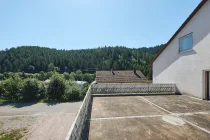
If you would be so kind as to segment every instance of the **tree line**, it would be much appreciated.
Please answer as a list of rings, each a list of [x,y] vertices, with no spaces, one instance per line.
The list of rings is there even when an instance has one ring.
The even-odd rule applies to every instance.
[[[0,73],[9,72],[21,72],[23,71],[27,73],[39,73],[40,71],[47,72],[52,71],[56,71],[60,73],[67,72],[72,72],[78,70],[82,70],[82,72],[93,72],[93,73],[97,70],[111,70],[109,69],[123,70],[140,69],[147,78],[151,79],[152,75],[152,68],[148,66],[148,65],[163,46],[163,45],[159,45],[152,47],[148,48],[144,47],[135,49],[136,48],[127,48],[123,46],[118,46],[112,47],[110,46],[100,47],[93,49],[71,50],[59,50],[36,46],[23,46],[15,48],[7,49],[0,51]]]
[[[68,101],[73,101],[82,100],[84,97],[88,88],[89,83],[95,80],[95,75],[86,73],[84,74],[80,71],[78,69],[78,71],[70,73],[70,74],[66,72],[62,74],[57,73],[56,71],[52,72],[48,72],[46,73],[42,71],[40,73],[36,74],[30,74],[23,72],[15,73],[9,72],[5,72],[2,74],[0,74],[0,99],[13,102],[20,101],[35,101],[46,100]],[[84,84],[79,84],[74,80],[85,80],[88,82]]]

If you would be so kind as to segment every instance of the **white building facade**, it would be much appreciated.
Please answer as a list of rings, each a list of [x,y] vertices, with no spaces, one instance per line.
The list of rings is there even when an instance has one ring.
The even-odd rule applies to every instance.
[[[210,0],[203,0],[183,24],[169,41],[163,49],[157,56],[154,60],[152,64],[153,68],[153,83],[172,83],[176,84],[178,91],[182,94],[187,94],[203,99],[209,99],[210,85],[210,72],[209,74],[210,68]]]

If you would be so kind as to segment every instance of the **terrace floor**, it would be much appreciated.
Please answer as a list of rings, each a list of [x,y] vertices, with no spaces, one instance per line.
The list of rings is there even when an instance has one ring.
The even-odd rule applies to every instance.
[[[155,96],[121,96],[93,97],[92,111],[91,114],[89,134],[89,140],[119,140],[160,139],[174,139],[178,140],[187,139],[198,139],[205,140],[210,139],[210,102],[194,98],[189,96],[183,95],[157,95]]]

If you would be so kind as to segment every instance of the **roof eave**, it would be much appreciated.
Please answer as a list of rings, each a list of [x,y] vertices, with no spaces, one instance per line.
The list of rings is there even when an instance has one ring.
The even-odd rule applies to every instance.
[[[203,6],[208,0],[202,0],[198,5],[188,17],[185,21],[174,34],[166,44],[159,52],[152,61],[153,62],[149,63],[149,66],[152,66],[153,63],[165,49],[173,40],[178,34],[186,25],[194,16],[195,14],[196,16],[196,14]]]

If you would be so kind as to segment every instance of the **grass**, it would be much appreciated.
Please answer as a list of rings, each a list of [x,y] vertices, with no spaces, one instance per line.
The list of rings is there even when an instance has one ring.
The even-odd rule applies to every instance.
[[[0,126],[2,126],[4,124],[1,120],[0,122]]]
[[[4,134],[4,133],[0,135],[0,140],[18,140],[22,138],[23,136],[22,132],[23,133],[27,130],[24,128],[21,129],[12,130],[11,132],[10,132],[6,134]]]
[[[39,103],[44,103],[55,102],[59,102],[61,101],[50,99],[42,99],[37,102]]]
[[[15,117],[11,117],[10,119],[11,121],[16,120],[20,120],[22,118],[17,116]]]

